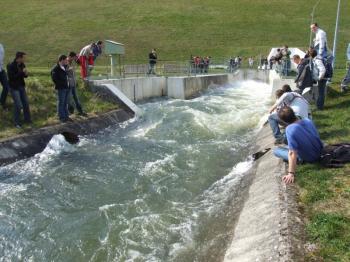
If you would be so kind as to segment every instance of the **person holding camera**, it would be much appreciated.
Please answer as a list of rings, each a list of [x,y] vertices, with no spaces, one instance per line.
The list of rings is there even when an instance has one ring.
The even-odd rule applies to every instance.
[[[17,52],[15,58],[13,62],[7,65],[7,70],[10,88],[9,89],[14,102],[14,123],[17,128],[21,128],[21,123],[20,119],[21,109],[23,109],[24,121],[25,123],[32,124],[29,106],[28,99],[26,92],[25,85],[25,81],[24,79],[28,77],[28,72],[25,65],[26,53],[22,52]]]

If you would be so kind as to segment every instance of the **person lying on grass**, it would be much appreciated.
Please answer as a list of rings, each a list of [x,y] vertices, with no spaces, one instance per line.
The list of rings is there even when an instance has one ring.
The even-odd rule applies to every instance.
[[[319,161],[323,147],[323,143],[320,139],[318,132],[315,126],[312,121],[306,118],[306,119],[299,120],[291,107],[283,107],[278,111],[278,116],[281,120],[287,124],[286,132],[286,136],[288,143],[288,147],[278,147],[274,149],[274,156],[281,158],[285,161],[288,161],[288,174],[282,177],[282,179],[286,184],[293,183],[295,178],[297,163],[301,163],[306,162],[310,163]]]

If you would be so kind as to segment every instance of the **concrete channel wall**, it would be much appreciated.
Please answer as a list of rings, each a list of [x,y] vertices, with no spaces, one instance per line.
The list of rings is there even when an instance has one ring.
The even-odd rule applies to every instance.
[[[106,91],[103,85],[108,83],[114,85],[125,94],[128,98],[134,102],[165,96],[177,99],[189,99],[199,94],[200,92],[213,87],[223,85],[235,81],[240,81],[250,79],[268,82],[269,75],[269,71],[247,70],[239,70],[232,74],[214,74],[191,76],[169,77],[143,77],[119,79],[92,80],[88,83],[92,91],[99,93],[107,98],[107,99],[115,101],[117,98],[110,97],[111,94]]]

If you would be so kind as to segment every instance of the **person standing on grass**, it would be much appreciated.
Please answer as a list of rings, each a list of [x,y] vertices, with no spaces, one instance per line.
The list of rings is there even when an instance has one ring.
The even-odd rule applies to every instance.
[[[99,42],[98,40],[95,44],[94,42],[92,46],[93,60],[95,61],[99,55],[100,56],[102,54],[103,42],[99,40]]]
[[[24,79],[28,77],[28,72],[25,65],[26,53],[22,52],[17,52],[15,58],[13,62],[7,65],[7,70],[9,82],[9,90],[13,99],[14,103],[14,123],[17,128],[21,128],[22,125],[20,119],[21,109],[23,109],[24,122],[28,124],[32,124],[29,106],[28,98],[26,92],[25,85],[25,81]]]
[[[319,27],[317,23],[314,23],[310,25],[310,28],[313,33],[315,33],[315,36],[313,48],[315,49],[317,53],[319,58],[324,59],[327,57],[328,50],[327,49],[327,37],[325,31],[324,31],[321,29]]]
[[[149,54],[149,68],[148,75],[152,74],[155,75],[156,75],[155,68],[157,61],[157,56],[156,49],[152,49],[152,50]]]
[[[74,112],[74,107],[76,108],[79,114],[79,115],[86,116],[86,114],[83,110],[80,102],[77,95],[77,84],[75,72],[75,67],[74,63],[76,63],[77,57],[76,53],[74,52],[70,52],[67,59],[68,63],[66,69],[70,90],[68,98],[68,108],[70,113],[73,114]],[[72,99],[73,101],[74,99],[74,105],[73,103]]]
[[[320,139],[318,132],[315,126],[311,120],[307,119],[299,120],[294,113],[293,109],[289,107],[283,107],[278,113],[278,117],[287,124],[286,132],[286,136],[288,143],[288,147],[279,147],[275,148],[273,152],[275,156],[284,160],[288,162],[288,174],[281,179],[287,184],[294,182],[296,172],[297,162],[301,163],[306,162],[311,163],[319,161],[323,147],[323,143]]]
[[[69,121],[73,121],[69,118],[68,107],[68,97],[71,90],[70,90],[68,78],[68,74],[66,68],[68,64],[68,60],[66,55],[60,55],[57,63],[53,68],[51,71],[51,77],[57,91],[57,98],[58,102],[57,104],[57,108],[59,119],[62,123]]]
[[[324,106],[327,80],[325,77],[326,69],[323,62],[322,58],[320,58],[317,54],[316,50],[311,50],[310,54],[312,61],[312,66],[313,70],[312,71],[313,75],[313,79],[317,81],[318,93],[316,104],[318,110],[323,110]]]
[[[5,52],[2,44],[0,42],[0,82],[2,86],[3,89],[2,90],[0,98],[0,103],[3,109],[6,111],[8,110],[6,104],[6,100],[8,95],[9,89],[9,85],[5,68],[4,67],[4,58]]]
[[[95,43],[92,43],[82,48],[79,54],[79,61],[81,68],[81,76],[84,81],[90,74],[90,70],[91,71],[94,64],[93,45]]]
[[[302,94],[304,89],[308,87],[312,88],[313,84],[312,73],[309,61],[306,59],[301,59],[299,55],[294,55],[293,58],[293,62],[298,65],[297,66],[297,76],[295,80],[296,85],[299,90],[299,93]]]

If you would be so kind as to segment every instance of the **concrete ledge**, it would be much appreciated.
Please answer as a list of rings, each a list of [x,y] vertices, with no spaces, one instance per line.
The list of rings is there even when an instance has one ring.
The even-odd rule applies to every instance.
[[[287,186],[281,181],[281,177],[286,171],[286,165],[280,160],[275,158],[271,150],[255,162],[256,173],[254,174],[253,181],[249,189],[248,198],[245,203],[234,231],[232,242],[226,253],[224,261],[250,262],[255,261],[298,261],[302,260],[304,254],[303,245],[303,225],[301,215],[298,209],[297,202],[295,201],[296,193],[294,186]],[[269,126],[264,126],[259,133],[255,150],[259,151],[268,148],[273,148],[273,137]]]
[[[133,117],[132,113],[123,109],[119,109],[101,115],[84,120],[41,128],[29,133],[21,135],[8,139],[0,141],[0,166],[33,156],[43,151],[51,139],[53,135],[60,134],[64,132],[71,132],[80,135],[85,135],[93,133],[117,123],[123,122]]]

